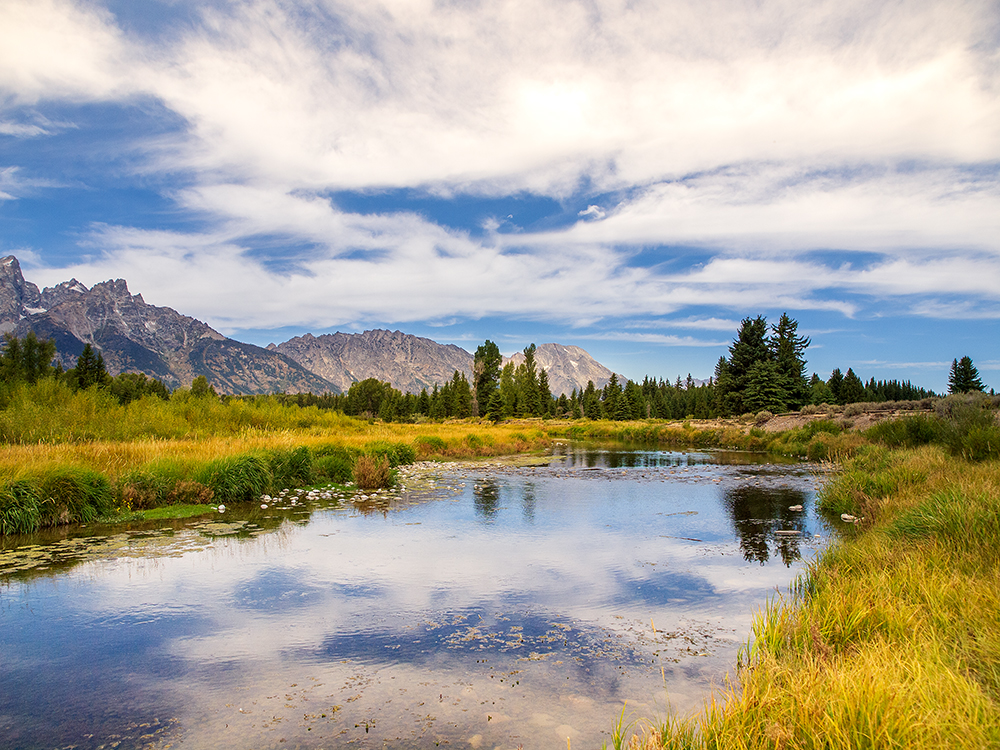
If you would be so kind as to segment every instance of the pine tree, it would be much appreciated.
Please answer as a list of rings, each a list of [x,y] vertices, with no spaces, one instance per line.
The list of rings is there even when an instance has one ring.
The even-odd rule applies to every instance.
[[[865,389],[864,384],[850,367],[843,380],[840,391],[840,402],[843,404],[857,403],[863,401],[865,397]]]
[[[40,342],[31,330],[22,341],[10,333],[4,334],[4,349],[0,357],[0,380],[7,382],[25,382],[33,384],[40,379],[53,374],[52,362],[56,353],[55,341],[48,339]]]
[[[835,368],[827,381],[827,385],[834,397],[835,403],[840,404],[846,403],[842,399],[842,389],[844,377],[839,368]]]
[[[784,400],[786,393],[781,384],[781,375],[777,363],[773,361],[759,361],[752,366],[747,377],[746,387],[743,394],[744,409],[754,413],[765,410],[775,413],[785,411],[786,405]]]
[[[502,357],[497,345],[490,340],[486,340],[475,352],[473,367],[473,416],[479,416],[487,411],[490,398],[498,386],[502,361]]]
[[[777,374],[779,378],[779,386],[784,392],[782,399],[790,409],[798,410],[809,401],[810,391],[805,375],[806,363],[803,355],[810,342],[810,338],[797,336],[798,322],[783,313],[777,325],[772,326],[772,336],[769,343],[773,357],[777,365]]]
[[[87,343],[77,360],[75,367],[67,371],[66,378],[75,389],[85,389],[95,385],[105,385],[110,379],[102,355],[95,352],[92,346]]]
[[[762,315],[753,319],[746,317],[742,322],[736,338],[729,349],[730,355],[723,370],[726,377],[722,377],[717,365],[717,393],[719,412],[725,414],[740,414],[748,410],[744,402],[744,392],[750,370],[756,363],[770,361],[774,358],[768,344],[767,335],[768,328],[766,320]]]
[[[980,378],[978,371],[970,357],[965,356],[959,360],[953,360],[948,380],[949,393],[985,392],[985,387]]]

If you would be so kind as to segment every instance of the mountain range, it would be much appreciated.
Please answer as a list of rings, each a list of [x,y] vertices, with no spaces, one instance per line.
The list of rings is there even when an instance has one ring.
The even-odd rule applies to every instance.
[[[100,351],[110,374],[134,370],[159,379],[172,388],[188,385],[201,374],[220,392],[232,394],[345,392],[353,382],[376,377],[402,391],[415,393],[450,380],[456,370],[471,378],[473,355],[456,345],[446,345],[398,331],[372,330],[362,333],[306,334],[263,348],[226,337],[203,322],[168,308],[146,304],[140,294],[131,294],[124,279],[101,282],[90,288],[74,279],[40,291],[36,285],[25,280],[16,256],[0,257],[0,331],[22,337],[32,330],[40,338],[54,339],[62,366],[71,368],[87,343]],[[580,347],[555,344],[538,345],[535,356],[537,365],[547,371],[551,391],[556,395],[585,387],[589,379],[601,388],[613,374]],[[518,365],[525,356],[519,352],[508,360]]]

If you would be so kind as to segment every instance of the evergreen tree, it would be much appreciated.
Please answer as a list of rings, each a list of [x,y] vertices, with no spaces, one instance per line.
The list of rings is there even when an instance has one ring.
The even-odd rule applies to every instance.
[[[723,369],[724,374],[717,371],[717,391],[720,409],[723,414],[741,414],[748,410],[744,402],[744,394],[750,369],[758,362],[766,362],[772,360],[773,356],[768,344],[767,335],[768,328],[766,320],[762,315],[752,319],[748,317],[742,321],[736,338],[730,348],[730,355]],[[678,376],[677,390],[680,385]]]
[[[100,386],[107,384],[110,380],[102,355],[96,352],[88,342],[78,358],[75,367],[67,371],[65,376],[70,385],[76,389],[85,389],[95,385]]]
[[[206,376],[200,375],[193,379],[190,391],[193,397],[202,398],[209,398],[207,397],[217,398],[218,395],[214,388],[208,381]],[[380,386],[383,384],[374,381]],[[377,408],[374,410],[377,412]]]
[[[583,417],[587,419],[596,420],[601,418],[601,406],[600,397],[592,380],[588,380],[588,383],[583,393],[581,400],[581,408],[583,413]]]
[[[473,416],[479,416],[487,411],[490,398],[492,394],[498,387],[502,362],[502,357],[497,345],[490,340],[486,340],[475,352],[473,367],[473,404],[472,408]]]
[[[816,405],[825,403],[829,404],[836,403],[836,398],[827,383],[820,378],[817,373],[813,373],[812,377],[809,384],[810,392],[810,403]]]
[[[865,388],[863,383],[850,367],[848,371],[844,377],[840,392],[840,402],[844,404],[855,403],[865,400]]]
[[[798,323],[784,312],[776,325],[772,326],[772,334],[770,345],[773,357],[777,365],[778,385],[784,392],[782,399],[788,408],[797,410],[809,402],[810,392],[808,383],[805,376],[806,362],[803,355],[810,342],[810,338],[797,336]]]
[[[514,415],[518,407],[518,389],[515,380],[515,368],[512,362],[508,362],[502,369],[499,386],[499,393],[501,397],[503,405],[502,412],[502,418],[508,418]],[[489,409],[493,414],[493,408]]]
[[[465,375],[456,370],[454,373],[451,386],[451,399],[452,407],[450,411],[451,416],[459,418],[466,418],[472,415],[472,406],[473,400],[472,391],[469,383]]]
[[[609,381],[603,389],[602,408],[604,418],[613,420],[622,418],[623,413],[620,409],[620,402],[622,398],[622,389],[615,373],[612,373]]]
[[[827,381],[827,385],[834,397],[834,403],[839,404],[845,403],[842,399],[842,389],[844,377],[839,368],[835,368]]]
[[[536,416],[540,414],[541,407],[539,397],[537,370],[535,358],[536,346],[533,342],[523,350],[525,361],[516,368],[515,378],[518,394],[518,403],[516,411],[518,416]]]
[[[11,333],[4,334],[4,349],[0,357],[0,380],[10,383],[19,382],[35,383],[41,378],[47,377],[53,374],[52,362],[56,354],[56,347],[54,341],[49,339],[40,342],[32,330],[21,341]]]
[[[980,378],[978,371],[970,357],[965,356],[958,360],[953,361],[948,379],[949,393],[985,392],[985,387]]]
[[[553,399],[546,370],[540,368],[538,372],[538,381],[537,386],[538,400],[540,407],[540,416],[550,416],[557,403]]]
[[[786,405],[784,400],[786,392],[781,383],[782,379],[777,361],[759,361],[752,366],[747,376],[743,399],[744,409],[754,413],[765,410],[775,413],[785,411]]]

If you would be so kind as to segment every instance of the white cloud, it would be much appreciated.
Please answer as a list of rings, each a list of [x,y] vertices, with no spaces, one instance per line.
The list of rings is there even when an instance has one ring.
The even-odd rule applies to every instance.
[[[575,322],[642,315],[666,316],[693,306],[858,312],[859,297],[898,297],[925,311],[947,303],[926,298],[951,294],[996,301],[1000,250],[1000,78],[995,67],[997,8],[992,2],[914,2],[906,5],[843,0],[792,5],[776,0],[759,3],[498,0],[472,4],[315,0],[294,7],[272,0],[203,7],[195,21],[154,42],[126,35],[97,4],[55,0],[9,0],[0,7],[0,89],[14,104],[154,99],[183,119],[182,133],[150,147],[148,168],[191,177],[171,194],[185,215],[201,218],[209,229],[200,234],[99,226],[90,238],[94,259],[38,272],[49,283],[74,275],[88,283],[122,275],[148,299],[204,318],[224,329],[291,325],[330,326],[367,319],[388,322],[498,315]],[[489,219],[484,240],[406,212],[361,214],[342,211],[323,196],[337,190],[375,190],[385,187],[413,188],[433,195],[538,193],[564,199],[584,193],[576,225],[546,232],[505,234]],[[700,246],[712,257],[693,269],[631,266],[634,247]],[[838,267],[807,251],[830,249],[882,254]],[[10,170],[0,173],[0,199],[16,198],[26,183]],[[623,196],[612,209],[607,194]]]

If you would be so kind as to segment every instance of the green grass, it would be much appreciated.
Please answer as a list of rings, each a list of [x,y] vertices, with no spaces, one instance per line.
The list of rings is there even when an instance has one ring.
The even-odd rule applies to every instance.
[[[771,601],[754,619],[752,637],[743,651],[737,679],[715,694],[701,714],[656,725],[633,745],[648,748],[902,748],[1000,748],[1000,463],[958,460],[944,447],[927,446],[912,450],[871,449],[856,458],[824,494],[823,504],[840,505],[830,497],[864,495],[871,515],[858,531],[831,547],[786,596]]]
[[[184,504],[182,505],[176,505],[166,506],[140,511],[135,514],[136,518],[142,520],[155,520],[180,519],[199,516],[215,512],[215,508],[207,504]]]

